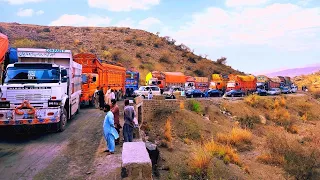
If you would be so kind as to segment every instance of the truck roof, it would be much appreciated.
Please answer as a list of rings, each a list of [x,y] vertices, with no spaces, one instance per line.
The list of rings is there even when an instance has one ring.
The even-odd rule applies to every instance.
[[[52,49],[47,49],[29,48],[17,48],[17,53],[19,58],[49,58],[53,59],[58,58],[68,58],[68,59],[72,58],[72,54],[70,50]]]
[[[13,64],[10,64],[6,67],[15,67],[17,65],[33,65],[35,64],[40,65],[38,64],[43,65],[51,65],[53,67],[59,67],[59,65],[50,63],[39,62],[41,63],[37,62],[17,62]]]

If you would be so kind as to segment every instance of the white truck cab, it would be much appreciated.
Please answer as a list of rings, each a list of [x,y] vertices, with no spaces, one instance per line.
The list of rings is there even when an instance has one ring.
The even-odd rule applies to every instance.
[[[82,66],[72,60],[72,54],[70,50],[45,49],[23,48],[17,48],[18,62],[8,65],[5,74],[3,83],[0,87],[1,91],[0,110],[0,125],[25,125],[48,124],[56,123],[56,131],[62,131],[65,129],[67,121],[74,114],[79,111],[81,91],[81,80]]]

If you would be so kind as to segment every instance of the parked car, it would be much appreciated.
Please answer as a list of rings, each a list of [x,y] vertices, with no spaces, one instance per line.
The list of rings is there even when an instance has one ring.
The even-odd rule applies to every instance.
[[[159,87],[155,86],[141,86],[139,89],[134,91],[133,95],[134,97],[141,96],[144,98],[148,97],[149,90],[151,89],[153,97],[155,95],[161,95],[161,92]]]
[[[186,97],[194,98],[195,97],[203,97],[204,96],[202,91],[198,89],[192,89],[187,91],[186,92]]]
[[[246,94],[242,91],[240,90],[231,90],[225,93],[227,94],[224,94],[228,97],[242,97]]]
[[[221,97],[223,94],[223,92],[219,90],[215,89],[210,89],[212,90],[208,90],[208,92],[207,92],[209,97]]]
[[[281,93],[286,94],[292,93],[291,92],[290,88],[286,87],[284,87],[281,89]]]
[[[298,89],[297,86],[291,86],[291,93],[296,93]]]
[[[267,90],[267,94],[270,95],[280,95],[281,94],[281,90],[278,88],[271,88],[268,92]]]
[[[165,95],[167,99],[175,99],[175,95],[173,94],[177,93],[181,94],[182,88],[180,87],[174,87],[169,90],[163,92],[163,95]]]
[[[255,93],[261,96],[266,96],[267,95],[267,91],[265,89],[261,89],[259,87]]]

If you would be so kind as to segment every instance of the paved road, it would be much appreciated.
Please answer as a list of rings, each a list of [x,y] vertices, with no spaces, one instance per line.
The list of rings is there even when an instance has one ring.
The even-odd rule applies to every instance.
[[[25,130],[25,132],[21,134],[14,133],[14,129],[0,129],[0,179],[54,179],[86,179],[90,170],[92,173],[92,168],[96,152],[100,144],[102,136],[102,124],[104,116],[104,112],[96,109],[88,108],[86,109],[82,109],[79,114],[70,121],[66,130],[61,133],[47,133],[40,129]]]

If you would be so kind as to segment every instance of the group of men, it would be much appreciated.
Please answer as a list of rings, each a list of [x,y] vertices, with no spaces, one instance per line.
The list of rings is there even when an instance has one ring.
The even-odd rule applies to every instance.
[[[120,143],[120,138],[119,136],[121,127],[119,118],[120,116],[120,111],[118,106],[117,103],[115,95],[114,90],[113,90],[109,88],[106,94],[104,95],[102,87],[97,93],[97,95],[99,99],[99,105],[100,109],[105,111],[106,113],[103,124],[103,132],[105,139],[107,143],[107,149],[104,151],[109,153],[107,154],[114,154],[115,150],[115,145]],[[135,125],[134,118],[135,120],[135,114],[134,107],[129,105],[129,100],[126,99],[124,102],[125,106],[123,111],[124,119],[123,134],[124,142],[132,142],[133,138],[133,129]]]

